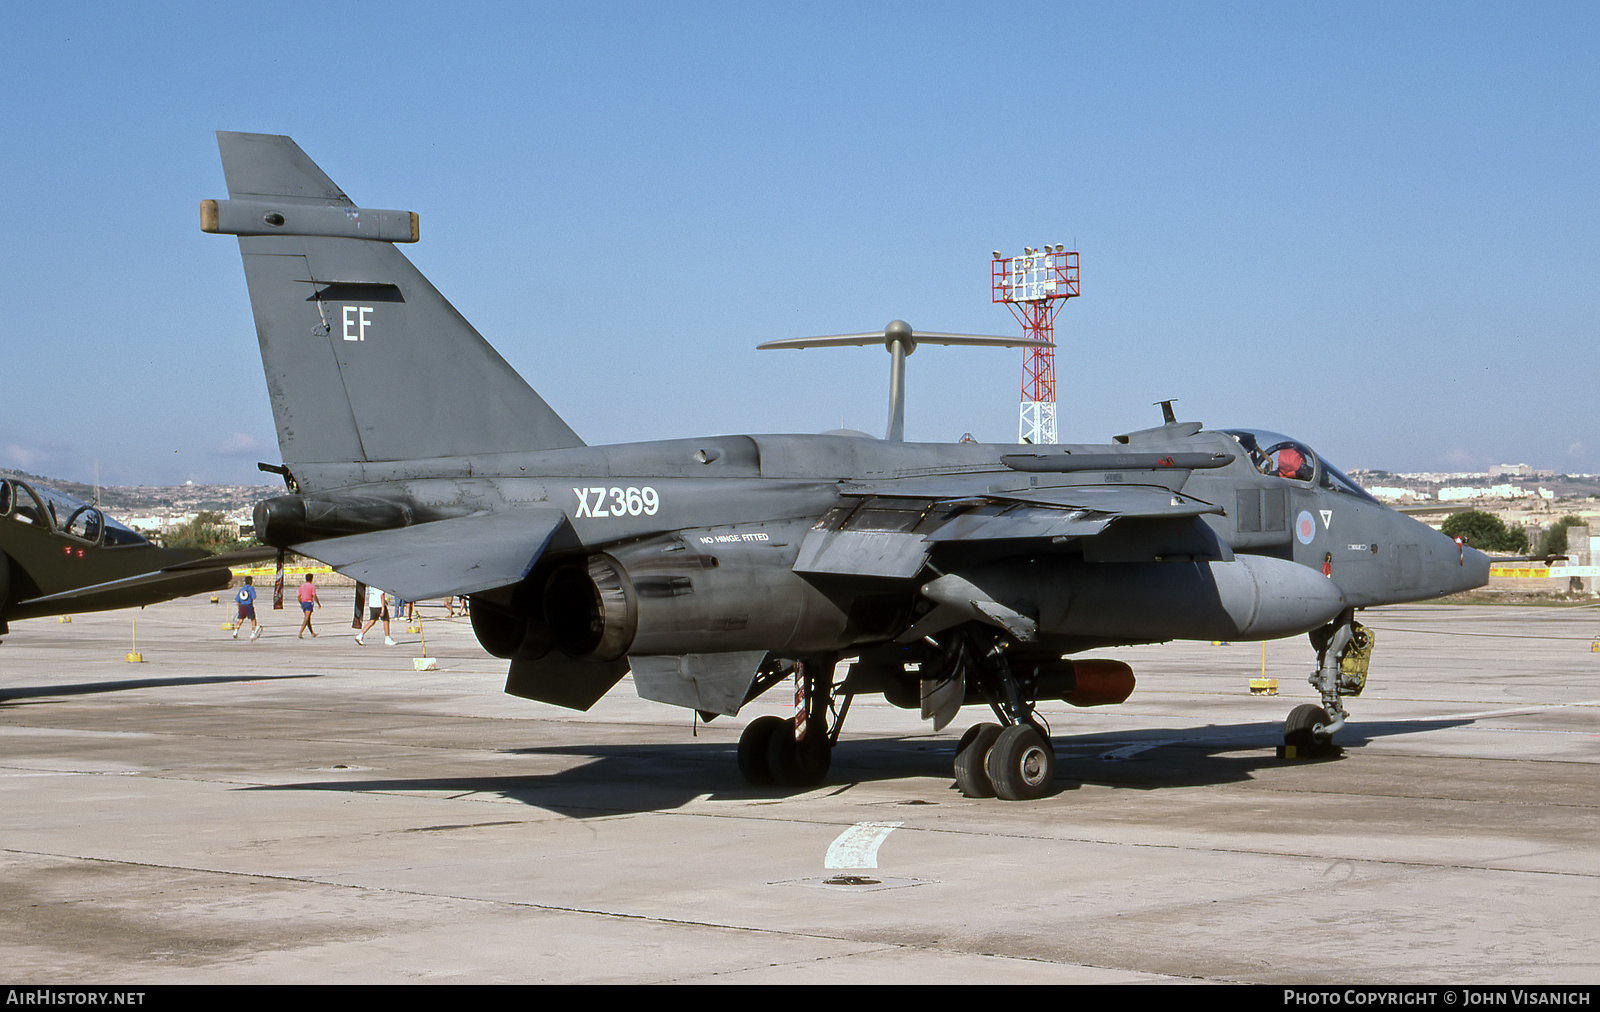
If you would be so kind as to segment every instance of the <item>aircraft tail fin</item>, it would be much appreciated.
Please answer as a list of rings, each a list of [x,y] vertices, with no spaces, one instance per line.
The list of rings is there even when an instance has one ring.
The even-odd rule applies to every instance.
[[[393,245],[417,240],[417,216],[412,212],[358,208],[288,136],[217,132],[230,200],[202,202],[202,230],[238,236],[283,459],[287,464],[385,461],[583,446],[583,441]]]

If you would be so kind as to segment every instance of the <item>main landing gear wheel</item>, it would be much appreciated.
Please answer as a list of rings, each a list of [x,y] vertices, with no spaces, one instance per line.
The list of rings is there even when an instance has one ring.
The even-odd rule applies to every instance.
[[[986,771],[985,766],[990,751],[1004,729],[996,723],[979,723],[971,727],[965,732],[958,745],[954,765],[954,777],[956,785],[963,796],[971,798],[987,798],[995,796],[995,788]]]
[[[746,726],[740,737],[738,748],[738,763],[740,772],[748,783],[757,786],[769,786],[775,783],[768,757],[770,743],[777,732],[789,723],[778,716],[766,715],[757,718]]]
[[[1052,747],[1033,727],[1026,725],[1012,725],[1002,731],[989,751],[985,764],[985,770],[997,796],[1004,800],[1031,800],[1043,797],[1053,785],[1055,774],[1055,761]]]
[[[767,762],[773,784],[785,787],[810,787],[821,783],[828,773],[831,763],[831,745],[817,728],[813,728],[804,740],[797,741],[794,737],[794,724],[790,721],[781,721],[779,727],[775,728],[768,741]]]
[[[1284,744],[1296,748],[1297,754],[1310,758],[1322,758],[1331,755],[1335,748],[1330,735],[1317,733],[1330,722],[1328,713],[1322,707],[1312,704],[1300,704],[1291,711],[1284,725]]]
[[[753,720],[741,735],[738,750],[739,769],[747,781],[755,786],[810,787],[821,783],[830,770],[832,749],[854,694],[845,694],[836,708],[836,691],[833,678],[838,659],[836,655],[813,655],[789,661],[769,658],[757,679],[756,696],[781,680],[791,671],[794,675],[796,716],[789,719],[768,715]]]

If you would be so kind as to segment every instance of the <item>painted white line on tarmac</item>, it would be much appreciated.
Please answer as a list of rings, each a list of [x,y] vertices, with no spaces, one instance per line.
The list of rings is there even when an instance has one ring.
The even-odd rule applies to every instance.
[[[903,822],[862,822],[854,825],[839,835],[830,845],[825,858],[825,869],[849,869],[877,868],[877,851],[889,834],[904,824]]]
[[[1589,707],[1600,706],[1600,700],[1544,704],[1537,704],[1483,711],[1448,714],[1412,719],[1417,720],[1448,720],[1475,719],[1523,715],[1574,707]]]

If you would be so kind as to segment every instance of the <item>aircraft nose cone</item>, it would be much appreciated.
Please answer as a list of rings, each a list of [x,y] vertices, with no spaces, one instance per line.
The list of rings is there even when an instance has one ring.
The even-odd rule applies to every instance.
[[[1481,551],[1468,547],[1462,550],[1461,563],[1461,581],[1456,589],[1461,590],[1468,590],[1486,585],[1489,578],[1490,558]]]

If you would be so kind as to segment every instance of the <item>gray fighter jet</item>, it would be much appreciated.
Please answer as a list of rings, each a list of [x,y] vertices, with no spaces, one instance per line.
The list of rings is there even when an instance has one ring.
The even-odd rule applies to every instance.
[[[1340,698],[1360,692],[1370,638],[1353,618],[1357,608],[1438,596],[1487,582],[1488,557],[1382,505],[1301,441],[1255,429],[1210,430],[1176,419],[1096,445],[1039,446],[913,443],[848,434],[722,436],[589,447],[395,248],[419,237],[415,213],[359,208],[288,137],[222,132],[218,136],[230,199],[202,202],[202,229],[238,237],[284,463],[288,494],[257,505],[257,534],[408,599],[471,594],[473,629],[485,650],[509,661],[507,693],[587,710],[629,671],[641,697],[728,716],[782,681],[795,683],[795,717],[758,717],[741,735],[738,764],[750,782],[800,786],[821,781],[853,697],[876,692],[944,727],[964,705],[987,705],[997,719],[969,729],[955,755],[956,782],[967,795],[1035,798],[1051,789],[1055,758],[1040,702],[1121,703],[1135,683],[1126,663],[1077,657],[1094,648],[1177,639],[1258,640],[1310,633],[1321,704],[1296,707],[1285,725],[1285,742],[1312,753],[1328,750],[1347,716]],[[921,336],[897,320],[883,335],[898,364]]]

